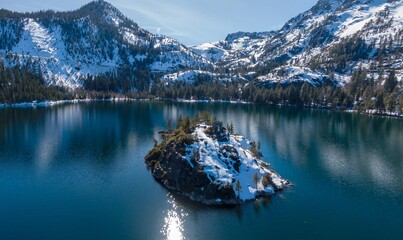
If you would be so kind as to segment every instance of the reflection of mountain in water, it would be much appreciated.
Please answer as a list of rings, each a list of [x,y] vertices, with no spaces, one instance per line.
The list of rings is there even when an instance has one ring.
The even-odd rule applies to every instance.
[[[278,109],[254,105],[220,104],[191,104],[176,103],[164,105],[163,110],[165,119],[171,118],[175,120],[178,115],[188,113],[193,114],[197,111],[207,111],[212,112],[225,123],[233,122],[237,132],[252,139],[261,140],[265,157],[270,163],[275,159],[283,159],[303,169],[313,170],[309,173],[321,177],[322,171],[316,171],[318,167],[324,168],[331,177],[347,183],[353,180],[365,184],[369,182],[380,188],[392,190],[401,187],[398,183],[403,182],[403,147],[403,122],[398,119],[385,118],[317,110],[304,110],[289,108]],[[284,173],[285,169],[277,169]]]
[[[158,138],[157,131],[165,128],[165,122],[169,117],[175,122],[180,113],[193,115],[197,111],[209,111],[225,123],[233,121],[236,131],[249,138],[261,141],[265,158],[287,177],[287,169],[281,169],[283,160],[309,172],[312,176],[323,177],[324,173],[329,173],[331,177],[345,183],[353,182],[371,183],[376,187],[392,190],[400,187],[399,183],[403,182],[403,127],[403,122],[395,119],[361,116],[357,115],[314,110],[282,109],[267,108],[262,106],[229,104],[201,104],[136,102],[128,104],[120,103],[95,103],[66,105],[48,108],[2,109],[0,116],[0,161],[10,161],[14,159],[23,159],[28,162],[32,161],[39,169],[46,169],[52,164],[67,161],[97,161],[89,164],[109,164],[124,151],[131,150],[140,142],[152,146],[152,138]]]
[[[146,141],[152,144],[155,119],[160,118],[148,103],[132,105],[126,104],[98,103],[92,104],[77,104],[60,106],[49,108],[3,109],[0,118],[0,154],[4,159],[23,159],[27,161],[34,161],[38,167],[45,168],[52,161],[56,162],[60,159],[66,160],[66,155],[70,156],[69,161],[88,161],[88,155],[94,156],[101,163],[109,163],[121,150],[126,150],[131,142]],[[14,155],[21,155],[18,158]]]
[[[268,150],[270,156],[276,156],[290,161],[304,168],[315,168],[320,165],[335,178],[345,181],[350,182],[351,178],[359,182],[369,182],[379,187],[395,189],[403,179],[403,148],[403,122],[397,119],[393,119],[362,116],[351,114],[337,113],[325,111],[317,111],[290,109],[278,109],[264,110],[264,108],[258,108],[250,114],[238,114],[232,118],[241,132],[260,135],[264,147],[270,146]],[[312,173],[324,173],[320,171],[312,171]]]

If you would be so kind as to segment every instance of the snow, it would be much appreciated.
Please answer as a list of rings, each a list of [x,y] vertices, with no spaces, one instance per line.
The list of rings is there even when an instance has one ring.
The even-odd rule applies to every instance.
[[[268,74],[257,77],[259,81],[291,82],[304,81],[316,85],[321,83],[327,76],[320,72],[312,70],[306,67],[308,62],[315,57],[322,57],[326,58],[327,50],[339,43],[341,39],[359,33],[368,44],[375,42],[377,47],[385,37],[393,36],[403,28],[403,1],[371,0],[353,1],[351,5],[345,5],[344,0],[326,0],[318,3],[330,4],[330,9],[322,8],[318,5],[292,19],[281,29],[275,32],[250,33],[240,32],[229,34],[225,41],[202,44],[188,48],[174,39],[164,36],[150,34],[133,23],[127,25],[124,16],[110,4],[101,1],[105,10],[100,14],[112,27],[116,27],[124,40],[124,45],[140,46],[146,48],[152,43],[156,54],[151,57],[143,53],[127,55],[130,63],[147,59],[152,59],[150,66],[151,72],[163,75],[162,79],[167,82],[182,81],[192,83],[199,74],[206,74],[224,81],[231,81],[235,79],[253,79],[245,74],[241,76],[219,75],[215,71],[218,67],[229,68],[264,66],[269,61],[287,53],[291,58],[283,67],[286,71],[285,75],[279,75],[279,69],[275,69]],[[22,19],[23,31],[20,41],[9,51],[0,48],[0,58],[4,61],[6,66],[23,65],[32,60],[37,62],[39,66],[36,70],[41,72],[47,84],[57,84],[73,89],[81,87],[86,76],[96,76],[114,70],[123,63],[118,51],[118,45],[114,46],[113,58],[105,60],[96,51],[84,54],[72,53],[66,49],[61,28],[57,23],[44,26],[38,18],[26,18]],[[79,19],[75,20],[80,29],[87,29],[85,36],[74,43],[87,49],[94,49],[94,43],[98,29],[87,15]],[[329,37],[322,46],[309,47],[309,43],[312,37],[312,31],[322,26],[329,31]],[[403,60],[397,55],[396,59],[389,59],[390,63],[396,70],[398,80],[402,81],[403,72],[402,68]],[[360,66],[370,66],[376,49],[371,52],[369,59],[350,62],[347,68],[352,70]],[[340,86],[349,81],[349,73],[335,75],[336,84]],[[369,23],[374,22],[383,14],[387,8],[390,14],[386,17],[381,17],[385,22],[379,26]],[[12,58],[6,59],[6,54],[11,54]],[[7,25],[0,32],[7,31]],[[389,21],[392,25],[384,27]],[[292,53],[295,48],[300,50]],[[395,48],[400,47],[395,43]],[[327,21],[331,17],[332,21]]]
[[[249,140],[242,136],[238,135],[230,135],[229,141],[221,142],[208,136],[205,131],[209,126],[202,124],[198,124],[193,132],[196,142],[186,148],[187,152],[190,152],[184,159],[190,162],[190,156],[194,151],[198,151],[200,157],[199,162],[201,166],[204,166],[203,170],[211,181],[220,186],[232,185],[235,193],[236,182],[239,181],[242,187],[239,198],[245,200],[254,199],[258,190],[259,192],[274,193],[274,187],[278,188],[282,188],[289,184],[286,180],[282,179],[277,173],[265,167],[268,164],[254,157],[249,149],[251,145]],[[236,153],[239,157],[241,164],[239,168],[239,172],[234,169],[232,163],[234,162],[225,150],[225,146],[236,148]],[[264,175],[270,175],[275,186],[270,185],[266,187],[262,185],[261,180]],[[253,180],[253,177],[257,172],[259,179],[257,187]]]
[[[257,77],[259,81],[291,82],[304,81],[318,86],[327,76],[322,72],[313,70],[306,67],[310,60],[316,57],[326,56],[330,48],[337,44],[343,39],[359,33],[369,45],[374,41],[379,48],[379,43],[390,36],[395,36],[403,27],[403,1],[371,0],[350,1],[338,0],[327,0],[319,2],[316,6],[292,19],[281,29],[274,33],[254,38],[249,33],[237,33],[231,34],[223,41],[198,45],[193,47],[194,51],[222,66],[233,68],[241,66],[251,67],[264,66],[266,62],[286,54],[292,58],[283,65],[286,70],[290,68],[299,68],[300,72],[288,71],[286,75],[277,75],[279,69],[275,69],[269,74]],[[349,82],[352,70],[362,66],[369,66],[374,61],[371,57],[377,52],[375,48],[369,58],[353,62],[348,62],[347,72],[334,74],[335,85],[342,86]],[[324,41],[322,45],[311,48],[309,44],[314,30],[323,26],[328,32],[329,38]],[[397,54],[397,59],[390,59],[392,65],[396,70],[397,78],[401,81],[403,74],[402,66],[403,61]],[[384,22],[378,26],[374,24],[380,17]],[[324,8],[322,4],[330,4],[330,8]],[[291,52],[296,48],[300,50],[295,53]],[[389,11],[389,15],[385,16],[385,10]],[[395,43],[395,48],[400,47]]]
[[[52,106],[65,104],[72,103],[76,103],[80,102],[91,101],[88,99],[84,99],[86,100],[69,100],[49,101],[38,101],[17,103],[9,104],[0,103],[0,108],[22,108],[41,107],[50,107]]]
[[[195,49],[201,50],[202,51],[206,51],[216,47],[214,44],[210,43],[206,43],[192,47]]]
[[[11,103],[12,104],[4,103],[0,103],[0,108],[27,108],[46,107],[50,107],[58,105],[69,104],[81,103],[92,102],[122,102],[143,101],[151,101],[151,99],[140,99],[126,98],[122,98],[114,97],[116,98],[102,99],[89,99],[91,98],[83,99],[62,100],[52,101],[47,100],[43,101],[35,101],[29,102]]]
[[[227,36],[226,41],[222,41],[211,43],[207,43],[191,47],[193,51],[207,59],[215,63],[219,62],[226,63],[225,65],[230,67],[234,67],[239,65],[244,66],[250,64],[250,60],[248,58],[256,53],[259,48],[263,47],[266,42],[268,37],[272,35],[272,33],[263,32],[261,33],[251,33],[237,32],[239,33],[234,33]],[[247,58],[242,58],[239,56],[247,56]]]
[[[340,25],[340,29],[338,33],[342,38],[350,36],[356,33],[362,29],[365,25],[371,21],[376,21],[380,14],[380,12],[385,11],[387,7],[391,13],[391,18],[395,20],[393,25],[400,27],[403,26],[402,18],[403,14],[403,2],[399,1],[395,4],[385,4],[385,1],[372,1],[370,4],[372,5],[358,5],[350,9],[338,17],[344,21]]]
[[[149,42],[145,40],[144,40],[136,35],[129,29],[126,29],[122,32],[124,40],[128,42],[129,44],[134,45],[145,46],[150,43]]]
[[[209,61],[203,57],[195,53],[186,47],[175,40],[171,38],[163,36],[157,36],[154,46],[153,45],[154,49],[159,50],[160,54],[158,58],[150,67],[153,72],[173,72],[178,70],[183,67],[196,69],[197,68],[212,68],[213,64]]]
[[[195,46],[192,48],[194,52],[213,62],[217,62],[221,60],[226,52],[224,49],[211,43],[207,43],[196,46]]]
[[[24,20],[23,34],[20,42],[10,51],[17,57],[17,61],[6,61],[7,66],[11,66],[19,64],[22,65],[29,61],[34,60],[39,64],[42,75],[48,84],[55,84],[74,89],[82,86],[83,78],[88,75],[94,75],[107,72],[115,68],[118,64],[117,50],[115,48],[114,59],[102,60],[98,57],[90,56],[73,55],[68,53],[64,44],[62,33],[60,26],[55,26],[47,28],[32,18],[28,18]],[[86,19],[81,19],[82,24]],[[84,42],[83,45],[90,45]],[[5,55],[4,50],[1,55]]]
[[[160,79],[165,85],[174,84],[178,82],[183,82],[189,84],[193,84],[198,81],[203,81],[207,82],[210,81],[217,80],[222,83],[225,82],[231,82],[241,80],[246,81],[245,77],[238,74],[222,73],[220,74],[213,71],[193,70],[187,70],[183,71],[179,71],[163,75]]]
[[[314,86],[319,85],[328,78],[328,76],[311,70],[311,69],[304,67],[299,67],[285,66],[287,67],[282,67],[274,69],[271,73],[263,76],[259,76],[257,79],[262,82],[268,81],[285,83],[286,82],[305,82],[309,83]],[[282,74],[278,73],[282,70]]]
[[[10,19],[11,23],[23,23],[22,35],[18,43],[12,46],[12,50],[0,49],[0,58],[8,68],[34,62],[35,72],[42,74],[47,85],[60,85],[72,89],[82,87],[85,79],[90,76],[95,76],[116,70],[120,66],[126,63],[119,53],[119,36],[113,41],[112,50],[112,55],[105,58],[99,54],[101,50],[96,44],[100,41],[98,33],[99,28],[87,15],[71,21],[71,24],[81,29],[84,33],[73,43],[67,45],[62,27],[57,21],[44,25],[40,18],[32,18]],[[101,16],[118,31],[124,41],[124,45],[131,45],[136,48],[141,47],[147,49],[152,41],[152,48],[160,50],[160,54],[155,57],[151,56],[153,60],[149,68],[154,72],[171,73],[183,68],[192,69],[213,68],[213,64],[174,39],[163,36],[155,36],[140,28],[134,23],[129,21],[116,9],[110,4],[103,2],[97,3],[105,5]],[[137,61],[145,60],[150,57],[145,53],[132,54],[131,50],[127,50],[128,62],[133,64]],[[11,27],[0,28],[0,33]],[[12,36],[13,32],[7,34]],[[128,23],[123,26],[123,22]]]
[[[206,75],[210,77],[213,77],[217,75],[212,73],[211,72],[198,70],[189,70],[187,71],[182,71],[170,74],[167,74],[161,77],[161,80],[168,83],[169,82],[177,82],[177,81],[190,83],[194,83],[195,80],[196,82],[196,78],[201,75]]]
[[[54,84],[64,86],[73,89],[82,87],[83,81],[87,76],[94,76],[115,70],[123,62],[119,55],[117,46],[115,46],[112,58],[105,59],[99,56],[96,51],[94,53],[80,54],[68,52],[65,46],[61,27],[57,24],[46,27],[36,20],[31,18],[23,19],[23,31],[21,39],[13,48],[9,53],[4,50],[0,50],[0,56],[7,66],[23,65],[32,60],[38,63],[39,67],[37,71],[41,73],[47,84]],[[206,60],[188,49],[175,40],[161,36],[156,38],[157,40],[154,48],[161,50],[161,54],[157,60],[151,64],[151,69],[156,72],[171,72],[177,70],[180,66],[205,67],[211,64]],[[135,34],[135,29],[123,28],[119,31],[125,41],[129,44],[137,46],[146,46],[150,43],[147,39],[154,36],[142,37]],[[88,28],[88,33],[95,33],[99,30],[91,23],[88,16],[80,19],[76,20],[78,25],[84,29]],[[88,38],[97,36],[85,36],[79,39],[75,44],[82,46],[89,49],[93,48],[92,43],[88,42]],[[129,62],[141,61],[147,58],[145,54],[129,55]],[[112,16],[120,17],[112,12],[110,20],[114,22],[118,21]],[[6,54],[11,54],[15,57],[6,59]]]
[[[32,19],[27,19],[27,21],[24,28],[25,32],[25,34],[23,38],[31,41],[24,43],[26,43],[28,47],[30,43],[35,45],[35,49],[34,47],[32,48],[37,50],[37,56],[49,57],[54,56],[55,50],[56,52],[55,43],[55,39],[53,39],[47,30],[39,24]]]

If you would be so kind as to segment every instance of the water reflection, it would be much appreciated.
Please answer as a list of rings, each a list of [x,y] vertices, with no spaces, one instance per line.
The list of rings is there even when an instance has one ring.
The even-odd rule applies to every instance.
[[[233,122],[236,131],[254,140],[261,142],[266,159],[271,162],[276,159],[285,160],[300,168],[307,169],[320,167],[334,177],[349,181],[371,182],[380,187],[401,188],[403,172],[403,147],[403,121],[394,119],[359,116],[351,114],[293,109],[280,109],[251,105],[165,103],[140,103],[120,104],[106,103],[65,105],[52,108],[22,109],[1,109],[0,114],[0,159],[6,160],[21,159],[33,163],[39,172],[46,172],[54,164],[67,159],[62,156],[70,156],[69,161],[85,162],[89,159],[96,159],[98,164],[110,164],[122,150],[133,148],[139,142],[152,143],[152,138],[158,138],[158,130],[165,127],[167,118],[175,122],[179,115],[193,114],[198,111],[208,111],[226,123]],[[284,170],[278,170],[289,178]]]
[[[290,109],[273,109],[262,107],[248,107],[248,109],[236,109],[225,116],[225,111],[218,111],[219,118],[234,122],[236,131],[250,138],[261,141],[266,159],[270,161],[280,158],[303,169],[322,167],[326,171],[321,171],[316,173],[326,172],[336,178],[343,178],[343,181],[359,181],[365,183],[369,181],[380,187],[397,188],[401,187],[403,172],[403,149],[399,146],[403,146],[403,122],[398,119],[392,119],[331,112],[326,111]]]
[[[165,222],[163,227],[161,231],[166,238],[168,240],[181,240],[186,239],[184,233],[184,224],[185,218],[187,215],[181,207],[180,209],[176,203],[175,198],[170,194],[168,194],[168,202],[171,207],[166,213]]]
[[[311,170],[310,174],[321,174],[320,178],[330,175],[331,178],[344,182],[360,182],[363,186],[369,182],[379,189],[386,189],[390,191],[402,190],[403,172],[403,134],[403,121],[395,119],[365,116],[353,114],[316,110],[306,110],[287,108],[280,109],[253,105],[203,104],[175,104],[164,107],[164,117],[176,119],[178,114],[193,114],[197,111],[208,111],[226,123],[233,122],[235,126],[235,130],[253,140],[261,141],[263,153],[268,161],[276,164],[275,168],[286,177],[293,178],[287,172],[286,164],[277,160],[283,160],[305,170]],[[320,167],[323,171],[317,171]]]
[[[89,104],[75,104],[59,106],[48,108],[6,109],[0,109],[0,158],[9,161],[23,160],[32,163],[39,173],[45,173],[51,166],[69,161],[85,162],[91,159],[97,159],[96,164],[110,164],[122,151],[130,148],[140,141],[152,143],[152,136],[157,134],[154,128],[164,121],[160,116],[158,110],[152,108],[149,103],[135,104],[93,103]],[[67,160],[65,156],[70,156]]]
[[[1,233],[5,228],[24,235],[17,239],[26,239],[35,232],[34,239],[54,239],[63,234],[68,240],[96,234],[107,239],[151,239],[258,239],[270,232],[271,237],[277,239],[297,239],[318,232],[317,239],[341,238],[363,238],[361,229],[368,228],[364,237],[375,238],[401,236],[401,210],[403,195],[403,120],[380,118],[313,110],[279,109],[262,106],[218,104],[153,103],[138,102],[134,103],[105,103],[68,105],[49,108],[27,109],[0,109],[0,221],[4,227],[0,229],[0,235],[5,239],[14,239]],[[198,111],[208,111],[226,123],[233,122],[236,131],[254,140],[261,141],[264,156],[280,174],[292,181],[296,185],[284,192],[285,200],[280,192],[270,202],[264,199],[234,208],[215,208],[197,205],[182,197],[168,195],[168,204],[160,204],[166,197],[166,189],[160,189],[145,166],[143,157],[152,146],[152,139],[158,137],[157,131],[166,127],[166,120],[170,118],[175,121],[179,115],[192,114]],[[55,231],[51,237],[43,237],[43,232],[49,233],[49,229]],[[334,226],[347,230],[334,233]],[[125,213],[135,213],[134,221]],[[27,231],[20,231],[25,226],[32,226]],[[383,218],[380,222],[372,216]],[[357,221],[363,223],[356,228]],[[51,226],[44,230],[42,226]]]

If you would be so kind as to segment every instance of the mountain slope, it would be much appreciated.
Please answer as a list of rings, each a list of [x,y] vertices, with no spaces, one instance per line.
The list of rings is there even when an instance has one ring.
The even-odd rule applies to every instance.
[[[256,32],[252,33],[244,32],[236,32],[238,33],[229,34],[224,41],[221,41],[213,43],[207,43],[196,46],[193,47],[193,50],[207,59],[213,62],[218,63],[221,65],[227,65],[234,66],[246,64],[250,64],[252,62],[249,58],[256,50],[263,46],[266,39],[272,36],[276,32],[262,32],[260,33]]]
[[[50,11],[25,14],[17,13],[4,10],[0,10],[0,56],[7,66],[28,65],[35,71],[42,74],[47,84],[55,84],[73,88],[82,87],[87,79],[95,76],[113,72],[117,74],[123,70],[133,72],[137,69],[143,69],[151,74],[168,73],[183,69],[213,68],[212,64],[202,57],[194,53],[185,46],[173,39],[163,36],[156,36],[141,28],[135,23],[124,16],[110,4],[101,0],[90,3],[75,11],[67,12],[56,12]],[[132,73],[131,79],[136,78]]]
[[[265,37],[245,40],[245,35],[240,35],[234,38],[217,43],[195,46],[194,49],[208,58],[210,53],[230,44],[231,48],[213,59],[217,64],[234,68],[247,68],[249,72],[254,72],[256,80],[267,83],[283,81],[292,82],[297,81],[308,82],[314,85],[319,85],[329,81],[337,85],[342,85],[348,81],[354,69],[367,67],[375,79],[383,69],[395,68],[399,81],[403,74],[402,70],[403,62],[402,52],[403,34],[403,1],[399,0],[320,0],[314,7],[287,22],[280,30],[271,33]],[[244,47],[234,51],[236,47],[231,44],[234,42],[242,42]]]
[[[170,83],[181,81],[191,83],[200,81],[255,81],[259,85],[275,86],[279,82],[287,85],[292,83],[299,84],[306,82],[316,86],[324,85],[343,86],[350,81],[353,72],[361,68],[366,69],[370,78],[377,79],[382,82],[391,70],[395,71],[397,79],[401,81],[403,74],[403,46],[403,0],[321,0],[309,10],[291,19],[278,31],[255,33],[238,32],[228,35],[225,40],[213,43],[208,43],[188,48],[172,38],[151,34],[126,17],[110,4],[102,0],[98,0],[88,4],[77,10],[68,12],[55,12],[51,11],[21,14],[0,9],[0,57],[6,67],[23,66],[43,76],[46,84],[66,86],[72,89],[83,87],[90,90],[129,92],[135,90],[148,90],[152,82],[160,80]]]

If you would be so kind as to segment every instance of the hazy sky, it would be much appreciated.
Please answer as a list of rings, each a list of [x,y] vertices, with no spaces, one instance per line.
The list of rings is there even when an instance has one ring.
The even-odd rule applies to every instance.
[[[154,33],[160,33],[177,39],[188,45],[193,45],[208,42],[212,42],[224,39],[227,34],[239,31],[266,31],[278,29],[289,19],[306,10],[312,7],[319,0],[243,0],[241,1],[231,0],[124,0],[109,0],[109,2],[142,27]],[[65,1],[45,0],[0,0],[0,8],[23,12],[50,9],[62,11],[65,10],[74,10],[91,1],[89,0],[69,0]]]

